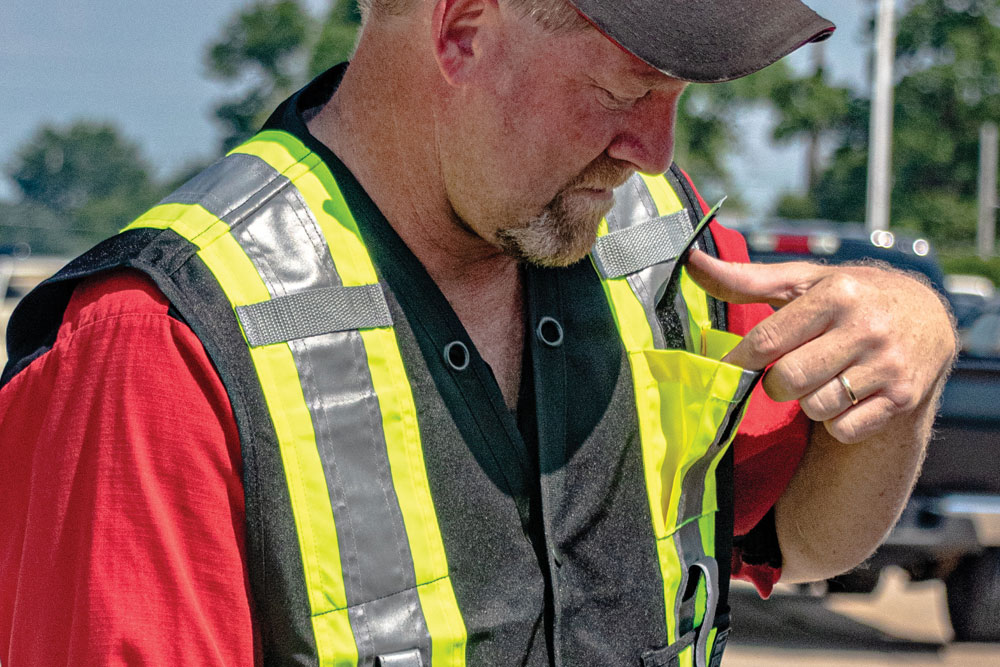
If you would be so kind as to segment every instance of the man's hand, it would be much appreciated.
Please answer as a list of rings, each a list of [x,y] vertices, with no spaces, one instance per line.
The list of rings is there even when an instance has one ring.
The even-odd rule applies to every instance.
[[[802,462],[776,506],[776,525],[783,558],[783,581],[807,581],[830,577],[857,565],[877,547],[899,516],[916,479],[930,433],[940,391],[956,352],[956,339],[950,314],[934,290],[904,273],[867,266],[830,266],[802,263],[760,265],[727,263],[696,251],[688,258],[688,273],[713,296],[734,303],[767,302],[780,310],[756,326],[725,360],[752,370],[770,367],[762,384],[775,400],[798,400],[807,415],[827,428],[814,428]],[[857,401],[856,405],[841,378],[845,378]]]
[[[799,400],[804,412],[814,421],[823,422],[832,436],[843,443],[859,443],[884,429],[894,417],[911,413],[934,391],[949,368],[956,351],[954,328],[946,308],[934,291],[904,273],[866,266],[837,267],[799,262],[780,264],[743,264],[722,262],[696,250],[686,264],[690,275],[712,295],[732,303],[766,302],[781,309],[752,330],[725,360],[756,371],[772,364],[763,382],[766,392],[777,401]],[[858,402],[855,406],[840,377],[845,377]]]

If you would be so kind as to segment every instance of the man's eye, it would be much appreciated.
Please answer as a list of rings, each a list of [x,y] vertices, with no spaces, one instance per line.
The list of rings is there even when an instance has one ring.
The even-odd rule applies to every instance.
[[[605,88],[599,88],[598,96],[601,103],[606,107],[613,110],[629,109],[645,96],[633,97],[620,96]]]

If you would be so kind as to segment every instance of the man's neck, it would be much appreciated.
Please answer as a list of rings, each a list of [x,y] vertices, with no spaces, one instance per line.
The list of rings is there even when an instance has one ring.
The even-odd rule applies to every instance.
[[[517,262],[461,225],[448,204],[434,152],[426,147],[435,145],[434,127],[426,109],[413,113],[421,101],[402,98],[379,99],[370,91],[386,89],[384,79],[392,64],[382,62],[376,71],[368,71],[362,59],[350,64],[332,100],[308,123],[309,131],[334,152],[348,167],[406,245],[412,251],[445,296],[485,360],[489,363],[509,406],[516,405],[523,339],[523,302],[521,272]],[[380,86],[372,85],[372,76],[382,78]],[[411,84],[403,89],[421,89]]]

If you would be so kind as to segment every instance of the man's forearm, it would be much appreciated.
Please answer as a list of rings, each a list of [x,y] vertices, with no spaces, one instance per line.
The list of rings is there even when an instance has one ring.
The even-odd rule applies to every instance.
[[[849,570],[871,555],[898,519],[917,478],[930,436],[941,388],[944,383],[943,377],[935,392],[913,413],[896,417],[894,422],[874,436],[856,444],[845,444],[836,440],[821,423],[814,424],[808,447],[799,468],[776,506],[776,526],[783,559],[782,581],[791,583],[824,579]]]

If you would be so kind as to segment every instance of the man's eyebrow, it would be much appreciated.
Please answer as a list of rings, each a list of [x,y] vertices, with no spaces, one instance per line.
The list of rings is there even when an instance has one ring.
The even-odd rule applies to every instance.
[[[644,63],[639,62],[634,64],[627,72],[627,75],[633,77],[644,85],[652,88],[676,80],[671,77],[654,69]]]

